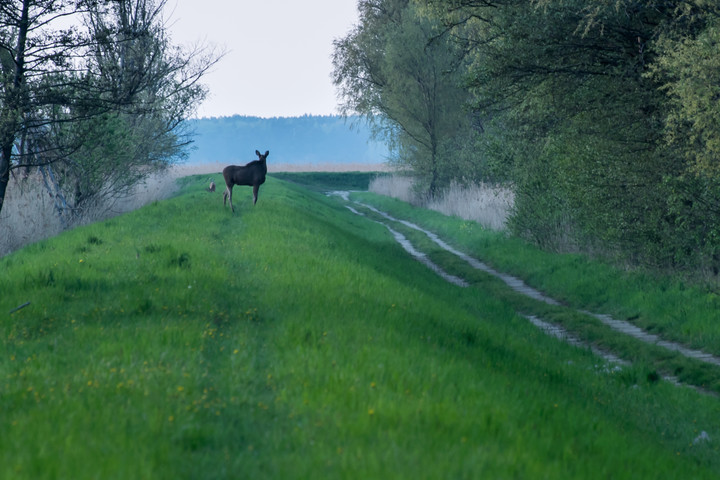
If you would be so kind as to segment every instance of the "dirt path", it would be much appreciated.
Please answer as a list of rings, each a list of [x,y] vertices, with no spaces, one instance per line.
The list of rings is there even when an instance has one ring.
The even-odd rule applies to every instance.
[[[389,221],[399,223],[424,234],[442,249],[462,259],[474,268],[499,278],[513,290],[536,300],[552,305],[562,305],[558,301],[527,285],[521,279],[498,271],[478,260],[456,249],[440,238],[437,234],[405,220],[398,219],[370,205],[355,201],[353,203],[373,212]],[[720,357],[687,347],[678,343],[662,339],[658,336],[645,331],[629,322],[615,319],[608,315],[595,313],[583,310],[577,311],[593,317],[615,331],[632,337],[643,342],[654,345],[715,366],[720,366]],[[591,349],[597,354],[609,361],[622,364],[628,363],[609,352],[602,351],[577,339],[561,327],[544,321],[534,316],[523,315],[526,319],[545,332],[575,345]],[[446,280],[463,287],[470,286],[465,280],[447,273],[428,259],[425,254],[419,251],[401,234],[383,221],[372,220],[385,226],[405,250]],[[348,192],[331,192],[342,197],[349,202]],[[347,206],[354,214],[364,215],[352,206]],[[664,377],[669,381],[678,383],[673,377]]]
[[[373,207],[359,202],[354,202],[373,211],[391,221],[398,222],[408,227],[424,233],[431,240],[446,251],[455,255],[467,262],[472,267],[492,275],[500,279],[515,291],[539,301],[552,305],[560,305],[560,302],[525,284],[522,280],[507,274],[499,272],[476,259],[454,248],[441,239],[434,233],[408,221],[397,219]],[[607,326],[618,332],[625,334],[647,343],[656,345],[681,354],[687,357],[696,359],[720,367],[720,358],[711,354],[690,348],[678,343],[662,339],[658,336],[645,331],[629,322],[615,319],[608,315],[595,313],[579,309],[580,313],[587,314],[597,319]]]
[[[409,254],[432,270],[444,279],[449,282],[462,287],[468,287],[469,283],[458,277],[447,273],[440,267],[427,258],[427,255],[417,250],[405,236],[393,229],[388,225],[382,222],[378,222],[371,219],[371,220],[384,226],[388,229],[395,239]],[[357,215],[361,216],[365,216],[364,214],[358,211],[351,206],[347,206],[348,209]]]

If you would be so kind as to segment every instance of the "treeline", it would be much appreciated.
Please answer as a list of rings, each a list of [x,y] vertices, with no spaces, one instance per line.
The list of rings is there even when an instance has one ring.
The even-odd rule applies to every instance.
[[[671,269],[718,274],[720,267],[720,8],[716,2],[689,0],[666,2],[641,0],[359,0],[359,23],[343,38],[335,41],[334,80],[341,92],[345,111],[377,118],[374,128],[387,134],[399,163],[409,166],[424,182],[430,196],[455,181],[485,180],[506,182],[514,186],[517,201],[511,223],[513,231],[547,248],[601,252],[639,263]]]
[[[314,116],[262,118],[236,115],[237,116],[194,119],[187,122],[188,129],[193,135],[193,142],[187,161],[192,164],[217,162],[242,164],[255,159],[254,150],[270,150],[269,162],[287,164],[362,163],[381,163],[386,161],[387,150],[383,144],[373,139],[368,124],[359,117],[344,118],[340,116]]]
[[[183,157],[189,138],[182,125],[206,94],[200,78],[221,56],[202,47],[187,49],[172,44],[165,23],[165,0],[19,0],[0,3],[0,212],[3,205],[11,175],[15,178],[14,186],[18,188],[31,177],[41,179],[65,225],[101,199],[125,195],[140,181]]]

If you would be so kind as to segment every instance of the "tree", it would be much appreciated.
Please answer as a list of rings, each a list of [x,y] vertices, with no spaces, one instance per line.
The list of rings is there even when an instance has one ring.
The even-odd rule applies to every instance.
[[[65,197],[71,199],[72,210],[81,209],[99,198],[118,197],[126,195],[134,185],[153,173],[164,170],[177,158],[183,156],[188,140],[182,124],[206,93],[205,87],[199,84],[201,77],[218,59],[214,51],[201,48],[186,50],[172,45],[167,37],[163,11],[166,0],[135,0],[114,2],[108,5],[93,5],[86,16],[93,42],[89,51],[86,67],[101,103],[110,105],[108,111],[88,122],[73,123],[71,129],[79,132],[83,140],[78,150],[63,160],[59,185],[71,185],[70,189],[65,188]]]
[[[87,40],[72,29],[53,29],[49,28],[77,11],[84,12],[84,7],[80,1],[32,0],[0,3],[0,64],[2,68],[0,90],[0,212],[3,205],[11,168],[30,165],[33,161],[28,151],[29,146],[38,149],[35,153],[46,155],[57,152],[44,142],[42,133],[48,126],[42,110],[52,106],[65,106],[71,103],[65,81],[73,72],[73,60],[78,49],[87,44]],[[18,149],[15,141],[21,141]]]
[[[659,56],[652,69],[650,75],[662,83],[662,88],[669,97],[666,136],[668,144],[678,149],[680,154],[688,163],[688,169],[696,174],[708,177],[716,177],[720,172],[720,80],[720,17],[717,12],[708,18],[699,32],[689,31],[669,31],[662,36],[658,43]]]
[[[73,210],[92,197],[110,192],[120,194],[155,169],[164,167],[176,156],[181,154],[185,139],[178,128],[206,91],[198,82],[220,56],[202,49],[184,51],[172,46],[167,38],[161,12],[165,0],[24,0],[0,3],[0,64],[2,68],[0,99],[0,212],[12,169],[39,167],[62,210]],[[83,19],[87,28],[81,28]]]
[[[694,266],[720,273],[720,218],[720,127],[718,46],[720,42],[720,6],[710,1],[598,0],[362,0],[360,4],[360,23],[347,37],[335,43],[335,76],[347,110],[381,117],[405,164],[427,178],[431,192],[443,183],[442,172],[449,172],[445,145],[465,143],[463,150],[476,171],[487,171],[489,165],[509,178],[517,196],[511,226],[515,232],[549,248],[589,249],[674,269]],[[469,115],[464,115],[463,104],[470,99]],[[438,97],[427,93],[443,91]]]
[[[600,0],[590,3],[577,0],[536,0],[530,3],[517,0],[427,0],[426,4],[464,48],[469,61],[468,86],[473,95],[475,112],[484,120],[486,144],[492,146],[482,152],[512,166],[517,207],[511,223],[515,231],[548,247],[596,248],[634,260],[675,268],[703,265],[720,272],[720,230],[713,227],[720,219],[720,182],[717,175],[717,155],[720,151],[717,104],[719,7],[713,2],[657,2],[650,0]]]
[[[720,64],[718,60],[720,51],[720,7],[713,4],[692,4],[688,2],[680,4],[675,22],[663,30],[657,42],[657,57],[648,75],[659,84],[662,92],[666,94],[664,132],[664,148],[676,162],[676,173],[664,179],[668,225],[664,240],[675,264],[698,267],[717,276],[720,272],[720,161],[720,107],[718,103],[720,96]]]
[[[459,76],[461,59],[455,46],[438,35],[440,24],[423,13],[415,2],[404,0],[366,0],[360,2],[360,24],[345,38],[335,42],[334,63],[334,80],[340,91],[345,113],[357,112],[368,117],[381,116],[378,130],[386,134],[399,155],[399,163],[412,169],[414,173],[425,181],[430,195],[434,195],[453,178],[468,177],[467,172],[459,171],[453,161],[459,149],[455,139],[469,130],[468,118],[463,109],[468,97],[466,90],[462,88]]]
[[[503,146],[505,159],[514,168],[513,181],[516,191],[516,210],[512,224],[517,232],[549,247],[572,246],[599,240],[611,248],[647,243],[660,218],[657,194],[664,175],[673,165],[657,151],[662,99],[655,82],[644,75],[653,53],[648,45],[669,12],[638,2],[599,1],[592,6],[580,0],[539,0],[531,3],[514,0],[493,1],[455,0],[450,3],[429,1],[450,31],[465,46],[470,62],[468,85],[474,97],[474,108],[488,126],[486,133],[495,137],[493,144]]]

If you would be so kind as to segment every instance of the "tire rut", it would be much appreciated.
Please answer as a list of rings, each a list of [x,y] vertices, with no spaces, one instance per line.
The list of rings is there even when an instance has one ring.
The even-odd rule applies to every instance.
[[[399,222],[407,227],[423,233],[432,241],[445,250],[461,258],[474,268],[483,271],[500,279],[515,291],[536,300],[552,305],[562,305],[562,303],[525,284],[521,279],[498,271],[474,258],[454,248],[441,239],[434,233],[408,221],[397,219],[369,205],[358,202],[354,202],[376,213],[391,221]],[[697,360],[720,367],[720,357],[671,341],[662,339],[657,335],[649,333],[626,321],[616,319],[606,314],[600,314],[582,310],[576,311],[594,317],[605,325],[616,331],[630,336],[646,343],[655,345]]]
[[[338,195],[347,201],[371,211],[389,221],[399,223],[424,234],[442,249],[462,259],[472,267],[500,279],[511,289],[526,296],[550,305],[560,306],[562,303],[527,285],[521,279],[499,271],[471,256],[455,248],[443,240],[438,235],[411,222],[396,218],[370,205],[361,202],[349,200],[348,192],[333,192],[328,195]],[[720,357],[688,347],[679,343],[665,340],[628,322],[615,319],[609,315],[575,309],[580,313],[591,316],[613,330],[649,344],[654,345],[715,366],[720,366]],[[562,327],[545,321],[535,316],[521,315],[544,332],[577,346],[591,349],[594,353],[611,362],[624,365],[630,364],[613,354],[585,343],[575,337]],[[384,222],[372,219],[351,206],[345,205],[349,210],[356,214],[367,218],[386,227],[405,250],[446,280],[463,287],[470,286],[465,280],[447,273],[439,266],[430,261],[425,254],[417,250],[406,237]],[[675,384],[679,384],[676,378],[671,376],[662,377]],[[689,386],[704,393],[712,392]]]

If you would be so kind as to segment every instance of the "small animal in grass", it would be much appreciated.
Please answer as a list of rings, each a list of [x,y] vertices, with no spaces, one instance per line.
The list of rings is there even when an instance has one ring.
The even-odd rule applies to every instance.
[[[213,178],[212,180],[211,178],[210,183],[208,189],[209,192],[215,192],[216,190],[216,185]]]
[[[234,185],[249,186],[253,186],[253,205],[257,203],[259,187],[266,181],[267,165],[266,161],[269,151],[267,151],[263,154],[256,150],[259,159],[251,162],[243,166],[228,166],[223,169],[223,176],[226,184],[226,188],[223,194],[223,204],[226,205],[226,200],[229,200],[231,209],[234,213],[234,208],[232,204],[232,190]]]

